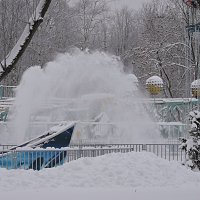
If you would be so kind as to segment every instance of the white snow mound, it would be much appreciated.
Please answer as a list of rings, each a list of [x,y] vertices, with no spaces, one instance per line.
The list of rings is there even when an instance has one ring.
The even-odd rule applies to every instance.
[[[133,152],[129,153],[120,153],[110,154],[94,158],[82,158],[59,167],[50,169],[46,169],[39,171],[27,170],[12,170],[0,169],[0,190],[32,189],[30,190],[39,189],[52,189],[69,187],[88,188],[114,188],[118,187],[123,188],[127,188],[162,187],[183,187],[188,185],[193,186],[200,186],[200,174],[187,169],[179,163],[171,161],[171,162],[162,159],[151,153],[143,152]]]

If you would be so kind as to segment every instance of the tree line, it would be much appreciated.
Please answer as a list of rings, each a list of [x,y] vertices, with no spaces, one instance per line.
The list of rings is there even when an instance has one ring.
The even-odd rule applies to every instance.
[[[26,50],[14,69],[0,84],[17,85],[23,73],[29,66],[38,65],[44,66],[46,62],[51,61],[58,52],[65,52],[69,50],[73,47],[77,47],[81,49],[86,49],[104,51],[119,56],[124,64],[124,71],[128,73],[134,73],[138,78],[143,87],[147,78],[154,75],[160,76],[165,81],[164,94],[165,97],[185,97],[187,92],[190,88],[190,82],[198,78],[198,50],[200,49],[197,42],[198,37],[187,33],[186,27],[194,20],[194,14],[197,22],[199,18],[198,11],[192,12],[190,8],[185,5],[182,0],[153,0],[148,3],[144,4],[142,8],[138,10],[134,10],[128,7],[129,6],[114,10],[110,1],[102,0],[77,0],[72,6],[70,0],[52,0],[52,1],[42,23],[33,37]],[[0,0],[0,60],[4,60],[18,40],[24,28],[38,4],[39,0]]]

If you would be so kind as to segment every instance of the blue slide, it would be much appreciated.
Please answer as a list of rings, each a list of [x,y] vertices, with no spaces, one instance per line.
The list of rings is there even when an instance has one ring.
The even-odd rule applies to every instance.
[[[64,124],[54,127],[49,131],[42,135],[36,138],[22,144],[18,146],[12,148],[7,151],[0,153],[0,168],[15,169],[28,169],[39,170],[43,168],[51,168],[63,164],[67,156],[67,152],[60,148],[68,147],[74,130],[75,124],[74,122],[69,122],[71,123]],[[45,151],[42,149],[46,149]]]

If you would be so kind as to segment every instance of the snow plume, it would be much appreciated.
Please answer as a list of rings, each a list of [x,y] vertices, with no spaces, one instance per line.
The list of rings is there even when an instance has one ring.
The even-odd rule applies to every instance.
[[[20,84],[17,89],[16,99],[13,111],[13,120],[12,137],[16,140],[15,142],[19,143],[26,139],[29,139],[40,134],[47,129],[48,125],[41,126],[47,124],[51,125],[60,121],[73,120],[85,121],[82,125],[78,125],[77,131],[79,139],[85,139],[96,140],[100,142],[117,142],[124,143],[151,142],[158,137],[153,124],[143,106],[141,99],[141,95],[139,91],[135,89],[134,81],[129,78],[131,77],[123,72],[123,65],[117,57],[100,52],[85,52],[75,49],[71,53],[59,54],[54,61],[47,63],[43,69],[38,66],[30,67],[24,74]],[[86,121],[100,122],[103,124],[100,128],[99,125],[93,124],[86,127]]]

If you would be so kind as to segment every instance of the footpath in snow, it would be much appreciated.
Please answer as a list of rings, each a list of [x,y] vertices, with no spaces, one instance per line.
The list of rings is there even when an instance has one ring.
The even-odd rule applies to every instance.
[[[0,169],[0,188],[1,196],[10,199],[19,196],[25,199],[33,199],[42,197],[50,199],[69,197],[75,199],[120,199],[124,198],[129,199],[136,197],[139,199],[157,199],[158,196],[162,199],[188,199],[200,200],[200,173],[194,172],[186,168],[179,163],[162,159],[151,153],[143,152],[132,152],[130,153],[120,153],[110,154],[94,158],[83,158],[66,164],[60,167],[38,171],[28,170],[12,170]],[[172,196],[177,198],[171,198]]]

